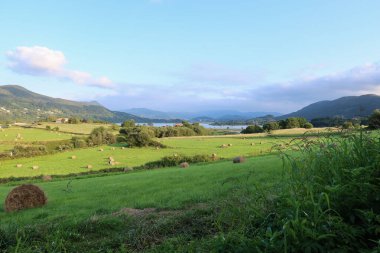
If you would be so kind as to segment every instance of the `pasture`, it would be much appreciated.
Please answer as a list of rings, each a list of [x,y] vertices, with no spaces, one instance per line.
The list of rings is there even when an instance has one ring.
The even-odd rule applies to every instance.
[[[98,170],[116,167],[134,167],[143,165],[149,162],[156,161],[165,156],[171,156],[177,154],[192,156],[201,154],[210,155],[214,153],[220,158],[230,159],[236,156],[242,155],[248,157],[261,155],[269,153],[274,144],[279,143],[288,142],[292,138],[283,137],[279,138],[267,137],[252,137],[233,137],[217,138],[209,137],[187,138],[167,138],[159,139],[160,142],[169,147],[158,149],[150,147],[138,148],[125,148],[118,146],[106,146],[78,149],[48,155],[0,161],[1,166],[0,173],[0,178],[9,177],[19,177],[45,175],[61,175],[88,171],[87,165],[91,165],[93,170]],[[113,157],[117,164],[113,165],[109,165],[108,160],[109,157]],[[33,166],[38,166],[38,169],[32,170]],[[16,164],[23,164],[19,169]],[[224,144],[228,146],[224,148],[220,148]],[[75,159],[71,158],[75,155]]]
[[[87,217],[100,209],[112,213],[124,207],[141,208],[180,209],[186,206],[218,199],[226,196],[230,190],[232,184],[223,184],[225,180],[232,177],[237,178],[246,178],[249,173],[253,173],[249,179],[252,183],[265,182],[270,185],[277,180],[281,167],[281,160],[276,156],[265,156],[248,159],[246,163],[234,164],[230,161],[224,161],[207,164],[191,165],[188,169],[176,168],[165,168],[157,170],[140,171],[101,177],[93,177],[73,180],[67,189],[68,180],[45,182],[37,184],[48,194],[48,206],[9,214],[4,212],[1,205],[0,210],[0,218],[2,225],[17,220],[23,223],[39,222],[38,217],[43,215],[45,221],[61,218],[74,219]],[[7,185],[0,185],[0,199],[4,199],[12,187]]]
[[[47,126],[50,126],[52,128],[58,127],[59,128],[59,132],[75,134],[82,135],[86,135],[90,134],[93,129],[97,128],[102,126],[106,128],[110,128],[114,125],[113,124],[99,123],[90,123],[70,124],[66,124],[51,122],[44,122],[37,125],[33,125],[33,127],[41,129],[46,129]]]

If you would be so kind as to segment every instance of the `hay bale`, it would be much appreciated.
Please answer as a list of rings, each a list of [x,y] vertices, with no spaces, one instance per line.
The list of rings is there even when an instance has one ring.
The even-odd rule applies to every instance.
[[[245,162],[245,157],[241,156],[237,156],[239,157],[235,157],[233,160],[233,163],[241,163]]]
[[[42,176],[43,181],[51,181],[52,180],[52,176],[48,175],[43,175],[45,176]]]
[[[110,149],[114,151],[115,149],[115,147],[113,147]]]
[[[109,161],[114,161],[114,158],[112,157],[108,157]]]
[[[71,159],[73,159],[73,160],[77,158],[74,154],[72,157],[71,155]]]
[[[185,162],[182,162],[180,165],[181,168],[188,168],[189,167],[189,163]]]
[[[124,148],[126,147],[121,147],[122,150],[126,149]]]
[[[111,161],[111,159],[108,163],[109,165],[114,166],[115,165],[115,161]]]
[[[87,165],[87,167],[86,165],[87,169],[92,169],[94,167],[91,165]]]
[[[31,169],[35,170],[39,169],[39,166],[35,165],[31,167],[33,168]]]
[[[105,150],[102,148],[100,148],[99,151],[102,152]]]
[[[232,144],[228,144],[229,147],[232,147]]]
[[[44,192],[37,186],[30,184],[24,184],[13,189],[7,196],[5,200],[5,212],[11,212],[29,208],[39,207],[45,205],[47,202],[47,198]]]
[[[227,144],[223,144],[219,147],[221,148],[225,148],[229,146]]]
[[[16,167],[18,168],[20,168],[24,165],[20,164],[17,164]]]
[[[252,143],[249,145],[253,146],[256,144],[254,143]]]
[[[263,144],[262,140],[261,142],[260,140],[260,144]]]

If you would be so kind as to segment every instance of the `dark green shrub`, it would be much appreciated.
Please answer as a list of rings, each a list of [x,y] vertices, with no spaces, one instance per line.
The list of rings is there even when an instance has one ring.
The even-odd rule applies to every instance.
[[[48,153],[45,145],[15,145],[12,151],[14,157],[29,157],[47,154]]]
[[[368,127],[371,129],[380,129],[380,110],[378,109],[376,110],[375,110],[369,118],[368,121]]]
[[[90,146],[97,145],[110,144],[114,144],[116,141],[116,137],[107,129],[103,127],[100,127],[93,129],[88,139],[88,145]]]
[[[261,127],[257,125],[253,125],[249,126],[245,129],[240,132],[243,134],[259,133],[265,132],[263,131],[265,130]]]
[[[310,122],[306,122],[303,126],[305,129],[309,129],[313,128],[313,126]]]
[[[71,141],[75,149],[76,148],[83,148],[88,146],[86,139],[78,137],[72,137],[72,140]]]

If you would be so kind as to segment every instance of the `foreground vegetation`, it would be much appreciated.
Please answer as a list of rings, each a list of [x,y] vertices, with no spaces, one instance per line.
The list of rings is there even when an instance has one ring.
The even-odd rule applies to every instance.
[[[101,177],[55,181],[39,184],[47,193],[49,200],[48,206],[9,214],[0,211],[0,248],[5,251],[20,252],[192,252],[377,252],[380,248],[380,190],[379,186],[380,170],[379,156],[380,146],[377,136],[362,134],[349,135],[320,138],[303,138],[303,142],[279,146],[283,155],[255,157],[240,165],[225,161],[193,166],[187,169],[174,168],[118,174]],[[0,186],[1,199],[10,190],[11,185]],[[295,149],[302,152],[288,152]]]

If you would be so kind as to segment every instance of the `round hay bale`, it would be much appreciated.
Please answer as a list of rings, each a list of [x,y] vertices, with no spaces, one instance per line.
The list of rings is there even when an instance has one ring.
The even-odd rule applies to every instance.
[[[102,152],[105,150],[102,148],[100,148],[99,151]]]
[[[51,181],[52,180],[52,176],[48,175],[43,175],[45,176],[42,176],[43,181]]]
[[[35,170],[39,169],[39,166],[35,165],[31,167],[33,168],[31,169]]]
[[[20,168],[24,165],[20,164],[17,164],[16,167],[18,168]]]
[[[115,147],[113,147],[110,149],[114,151],[115,149]]]
[[[74,154],[72,157],[71,155],[71,159],[73,159],[73,160],[77,158]]]
[[[180,165],[181,168],[188,168],[189,167],[189,163],[185,162],[182,162]]]
[[[7,196],[5,200],[5,212],[11,212],[29,208],[39,207],[45,205],[47,202],[47,198],[44,192],[37,186],[30,184],[24,184],[13,189]]]
[[[232,144],[228,144],[229,147],[232,147]]]
[[[109,165],[114,166],[115,165],[115,161],[111,160],[109,161]]]
[[[91,165],[87,165],[87,169],[92,169],[94,167]]]
[[[126,149],[124,148],[126,147],[121,147],[122,150]]]
[[[249,145],[253,146],[256,144],[254,143],[252,143]]]
[[[229,145],[226,144],[223,144],[219,147],[221,148],[225,148]]]
[[[114,158],[112,157],[108,157],[109,161],[114,161]]]
[[[233,160],[233,163],[241,163],[245,162],[245,157],[241,156],[237,156],[239,157],[235,157]]]

